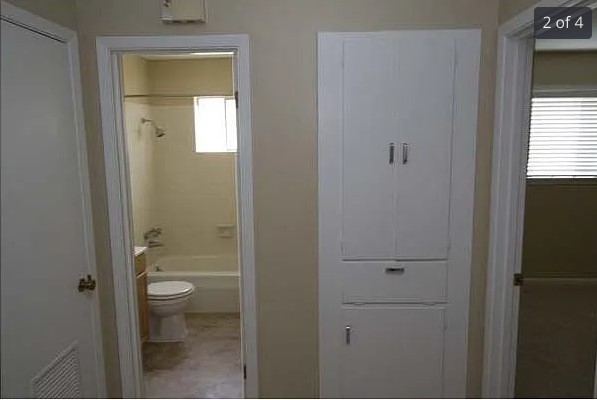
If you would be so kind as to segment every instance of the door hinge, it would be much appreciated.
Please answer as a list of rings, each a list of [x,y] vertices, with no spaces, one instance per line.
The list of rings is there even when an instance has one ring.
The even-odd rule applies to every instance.
[[[243,366],[243,379],[246,380],[247,378],[247,368],[245,363]]]
[[[239,107],[239,98],[238,91],[235,91],[234,93],[235,103],[237,110]]]
[[[93,291],[96,287],[96,283],[95,279],[92,279],[91,275],[87,275],[87,277],[85,278],[80,278],[78,284],[78,291],[80,292],[89,291]]]
[[[524,283],[524,277],[522,273],[515,273],[513,279],[514,286],[522,286]]]

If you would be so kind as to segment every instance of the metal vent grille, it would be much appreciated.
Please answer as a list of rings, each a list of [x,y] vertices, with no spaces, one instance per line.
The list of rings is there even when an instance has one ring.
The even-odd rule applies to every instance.
[[[82,398],[79,358],[76,341],[64,351],[32,380],[32,397],[37,398]]]

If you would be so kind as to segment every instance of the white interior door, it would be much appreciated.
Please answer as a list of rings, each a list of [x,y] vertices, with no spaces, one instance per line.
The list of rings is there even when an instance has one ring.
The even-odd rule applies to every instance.
[[[12,12],[42,23],[45,29],[52,24],[2,3],[1,47],[1,296],[2,397],[103,397],[97,318],[96,295],[90,291],[80,293],[77,286],[80,278],[93,273],[93,253],[87,184],[87,173],[82,132],[78,127],[79,112],[76,85],[76,42],[58,40],[42,33],[25,28],[4,12]]]

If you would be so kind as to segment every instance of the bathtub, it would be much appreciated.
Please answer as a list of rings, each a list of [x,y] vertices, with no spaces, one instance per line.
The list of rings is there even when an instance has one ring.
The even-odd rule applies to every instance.
[[[235,257],[225,256],[161,256],[150,265],[148,276],[149,283],[163,281],[178,280],[187,281],[193,284],[196,288],[188,307],[187,312],[193,313],[219,312],[236,313],[240,312],[239,297],[239,271]]]

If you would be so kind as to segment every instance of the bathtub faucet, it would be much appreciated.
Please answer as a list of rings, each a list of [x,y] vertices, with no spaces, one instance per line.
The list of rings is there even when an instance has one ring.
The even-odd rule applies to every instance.
[[[162,228],[158,227],[154,227],[149,230],[150,231],[145,232],[143,236],[145,241],[149,242],[153,239],[156,239],[161,236],[162,232]]]
[[[161,242],[160,238],[162,233],[162,229],[159,227],[155,227],[144,233],[143,237],[149,248],[163,247],[165,245]]]
[[[157,240],[148,240],[147,243],[148,248],[152,248],[163,247],[164,245],[163,243]]]

